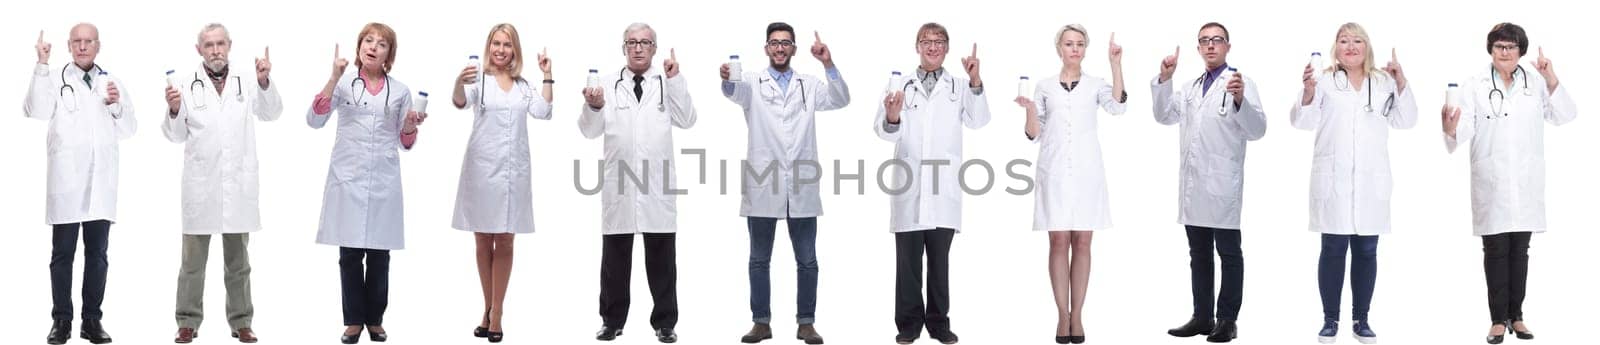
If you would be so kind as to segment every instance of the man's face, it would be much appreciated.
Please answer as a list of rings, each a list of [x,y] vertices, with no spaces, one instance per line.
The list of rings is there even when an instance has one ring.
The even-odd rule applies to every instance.
[[[796,51],[794,36],[792,32],[784,31],[775,31],[768,34],[765,51],[769,58],[769,62],[774,69],[787,70]]]
[[[1199,32],[1197,50],[1204,59],[1208,67],[1213,67],[1220,66],[1226,62],[1226,56],[1231,48],[1231,44],[1223,30],[1218,27],[1207,27]]]
[[[196,45],[197,51],[202,57],[206,67],[213,71],[219,71],[228,65],[228,56],[231,49],[231,43],[229,39],[221,29],[214,29],[205,32],[200,36],[200,40]]]
[[[100,42],[98,38],[98,29],[90,25],[82,24],[73,28],[69,36],[69,49],[73,57],[74,63],[81,67],[93,66],[100,49]]]

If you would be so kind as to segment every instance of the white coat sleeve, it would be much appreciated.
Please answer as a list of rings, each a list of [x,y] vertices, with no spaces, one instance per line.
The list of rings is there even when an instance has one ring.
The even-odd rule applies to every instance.
[[[115,84],[119,93],[119,101],[113,104],[107,105],[107,110],[112,116],[112,120],[119,140],[125,140],[130,138],[135,134],[137,127],[137,122],[134,109],[131,102],[133,97],[124,84],[119,78],[112,77],[111,83]]]
[[[23,103],[23,112],[26,117],[43,120],[48,120],[53,117],[58,99],[59,86],[55,84],[49,66],[45,64],[36,64],[34,69],[26,98]]]
[[[699,118],[695,113],[694,108],[694,99],[689,97],[689,81],[685,80],[683,75],[679,74],[678,76],[666,79],[663,83],[667,83],[667,116],[672,117],[672,125],[679,128],[688,129],[694,126],[695,121]]]
[[[1257,86],[1252,79],[1245,77],[1245,86],[1244,91],[1245,99],[1237,108],[1230,104],[1224,104],[1230,114],[1228,115],[1243,132],[1247,141],[1254,141],[1263,137],[1267,128],[1266,118],[1256,90]]]
[[[1558,85],[1556,89],[1553,93],[1548,93],[1544,102],[1544,118],[1548,123],[1558,126],[1571,122],[1577,115],[1577,107],[1569,92],[1566,90],[1564,85]],[[1544,91],[1548,91],[1548,88],[1540,88]]]
[[[175,115],[162,114],[162,127],[164,135],[170,142],[177,143],[182,143],[186,142],[189,136],[188,124],[189,112],[187,102],[183,100],[189,95],[183,95],[184,91],[180,89],[180,104]]]
[[[1416,103],[1413,91],[1414,87],[1408,84],[1406,89],[1395,93],[1395,103],[1389,117],[1389,123],[1391,128],[1400,129],[1409,129],[1416,126],[1418,119],[1418,107]],[[1395,88],[1399,87],[1396,83]]]
[[[1183,98],[1173,87],[1173,80],[1169,80],[1165,82],[1161,82],[1158,76],[1153,78],[1151,83],[1153,115],[1156,121],[1163,125],[1173,125],[1179,123],[1182,116],[1182,106],[1180,102]]]
[[[465,105],[457,109],[473,109],[473,113],[476,115],[480,115],[484,114],[482,109],[479,109],[480,99],[482,92],[480,91],[483,83],[478,83],[463,85],[463,91],[465,98]]]
[[[987,99],[987,92],[982,88],[974,89],[970,88],[970,81],[958,78],[955,79],[960,83],[952,86],[961,89],[967,89],[956,92],[962,96],[962,111],[961,118],[965,126],[970,129],[978,129],[984,127],[990,122],[991,116]]]
[[[748,81],[753,79],[749,76],[741,76],[741,81],[721,81],[723,94],[728,99],[742,108],[747,111],[751,106],[751,102],[753,98],[753,84]]]
[[[1476,87],[1462,87],[1462,101],[1460,107],[1461,115],[1456,127],[1456,135],[1453,137],[1447,134],[1443,134],[1447,151],[1449,153],[1454,153],[1461,143],[1470,143],[1473,139],[1477,122],[1481,117],[1475,101],[1478,96]]]
[[[850,101],[850,95],[847,85],[840,75],[838,70],[835,68],[825,72],[826,78],[824,90],[810,91],[818,94],[812,99],[816,99],[816,109],[819,111],[826,111],[840,109],[848,105]]]
[[[550,120],[553,115],[553,105],[542,96],[542,90],[538,87],[550,87],[545,85],[535,86],[530,82],[527,89],[531,95],[528,105],[528,113],[532,118],[542,120]]]
[[[278,95],[278,84],[268,77],[267,82],[267,88],[262,89],[260,83],[247,83],[238,87],[248,87],[252,89],[256,98],[250,109],[251,114],[256,116],[256,120],[265,121],[274,121],[283,116],[283,97]]]
[[[1040,82],[1035,88],[1035,93],[1032,99],[1036,116],[1039,122],[1039,132],[1037,136],[1027,138],[1034,143],[1040,143],[1047,134],[1046,128],[1050,125],[1050,121],[1051,115],[1047,112],[1050,110],[1047,106],[1048,101],[1045,92],[1047,86],[1044,82]],[[1025,122],[1024,127],[1024,135],[1027,136]]]
[[[591,139],[599,137],[606,133],[606,125],[611,114],[610,103],[600,109],[591,108],[585,101],[581,106],[582,110],[577,122],[580,131],[585,138]],[[609,97],[610,91],[602,91],[603,97]]]
[[[1103,110],[1112,115],[1120,115],[1125,113],[1127,108],[1126,99],[1126,90],[1120,95],[1114,95],[1113,85],[1108,82],[1102,82],[1098,91],[1097,89],[1097,102]]]
[[[1318,128],[1324,120],[1323,108],[1327,96],[1323,94],[1322,81],[1319,76],[1319,82],[1313,93],[1313,98],[1310,104],[1303,103],[1303,88],[1294,93],[1294,98],[1291,109],[1290,118],[1290,123],[1292,127],[1302,130],[1314,130]]]

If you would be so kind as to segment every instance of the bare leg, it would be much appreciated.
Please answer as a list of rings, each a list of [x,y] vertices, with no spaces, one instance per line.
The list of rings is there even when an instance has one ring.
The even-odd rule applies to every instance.
[[[513,260],[515,234],[509,233],[497,234],[494,238],[495,251],[493,257],[493,297],[491,319],[489,328],[491,332],[502,332],[502,321],[505,296],[508,289]]]
[[[1091,268],[1091,255],[1092,231],[1071,231],[1071,240],[1072,254],[1070,278],[1071,282],[1071,307],[1073,312],[1069,327],[1070,335],[1079,336],[1084,335],[1083,316],[1082,310],[1086,295]]]
[[[1058,324],[1055,333],[1058,337],[1069,335],[1069,323],[1072,310],[1069,306],[1069,263],[1068,259],[1071,242],[1068,232],[1052,231],[1049,233],[1049,274],[1054,300],[1058,310]]]
[[[484,302],[484,316],[479,326],[486,328],[490,326],[490,313],[493,296],[492,291],[492,271],[494,247],[493,235],[485,233],[475,233],[474,237],[476,244],[476,256],[477,268],[480,280]]]

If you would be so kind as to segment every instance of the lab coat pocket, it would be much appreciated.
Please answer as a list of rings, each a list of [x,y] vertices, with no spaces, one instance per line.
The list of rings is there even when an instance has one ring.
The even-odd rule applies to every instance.
[[[1333,199],[1335,195],[1333,166],[1334,162],[1334,157],[1318,157],[1314,159],[1310,184],[1310,197],[1314,200],[1324,200]]]
[[[783,167],[772,159],[772,153],[765,149],[756,149],[750,155],[748,160],[741,162],[740,173],[744,193],[748,195],[764,194],[769,195],[777,195],[777,190],[773,188],[777,183],[778,177],[782,172]]]
[[[1203,176],[1205,186],[1208,193],[1228,204],[1237,204],[1241,196],[1242,187],[1241,168],[1229,157],[1213,153],[1207,168],[1203,170],[1207,176]]]

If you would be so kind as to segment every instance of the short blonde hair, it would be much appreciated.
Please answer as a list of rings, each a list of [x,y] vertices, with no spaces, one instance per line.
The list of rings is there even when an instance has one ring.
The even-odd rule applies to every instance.
[[[1054,42],[1056,51],[1060,54],[1060,47],[1062,43],[1064,34],[1068,32],[1076,32],[1084,36],[1084,41],[1085,47],[1090,43],[1086,28],[1080,24],[1067,24],[1060,28],[1057,32]]]
[[[1360,69],[1366,72],[1370,75],[1374,74],[1385,75],[1382,71],[1378,70],[1375,65],[1371,41],[1367,33],[1361,25],[1352,22],[1341,25],[1337,32],[1328,54],[1335,57],[1339,48],[1339,36],[1348,35],[1359,38],[1365,46],[1364,53],[1364,61]],[[1340,67],[1336,57],[1327,71],[1336,72]]]
[[[516,29],[512,24],[506,23],[502,23],[492,27],[486,39],[483,57],[486,61],[491,54],[490,51],[495,34],[503,32],[510,37],[514,53],[513,59],[504,72],[513,80],[521,78],[521,72],[524,60],[522,47],[519,35]]]
[[[361,43],[366,36],[370,34],[374,34],[382,38],[388,43],[389,51],[383,66],[383,70],[386,74],[390,72],[394,64],[398,49],[398,44],[395,31],[387,25],[381,23],[373,22],[364,26],[356,40],[356,45],[359,49]],[[354,63],[359,70],[362,66],[361,59],[357,58]]]

